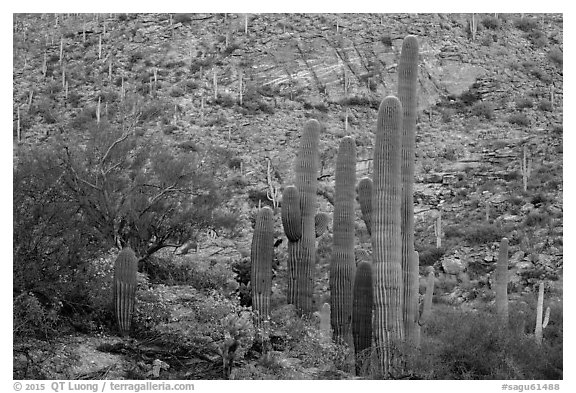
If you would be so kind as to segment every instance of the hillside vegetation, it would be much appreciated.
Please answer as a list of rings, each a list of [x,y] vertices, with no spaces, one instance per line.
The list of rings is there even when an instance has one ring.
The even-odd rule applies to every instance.
[[[563,18],[556,14],[17,14],[13,17],[13,178],[14,379],[337,379],[372,378],[455,379],[563,379]],[[335,187],[338,146],[345,135],[355,138],[357,179],[374,174],[373,158],[378,109],[384,97],[397,94],[399,52],[406,35],[416,35],[419,44],[414,199],[415,250],[419,252],[420,307],[424,307],[427,275],[432,271],[434,286],[431,315],[422,327],[420,349],[396,342],[404,362],[400,374],[382,375],[367,365],[359,370],[352,348],[332,338],[324,303],[331,303],[330,266],[333,256]],[[294,166],[303,129],[312,118],[320,124],[317,190],[318,212],[327,213],[326,229],[316,238],[313,273],[312,314],[301,316],[299,308],[287,303],[290,252],[280,213],[285,189],[295,183]],[[252,309],[251,250],[258,213],[265,205],[272,209],[273,254],[269,320],[265,336]],[[114,264],[122,248],[134,250],[137,268],[134,311],[129,338],[120,336],[113,301]],[[501,238],[509,239],[508,284],[509,323],[504,328],[496,315],[496,269]],[[354,261],[372,261],[372,243],[358,202],[354,201]],[[540,343],[535,337],[538,290],[542,283],[549,319]]]

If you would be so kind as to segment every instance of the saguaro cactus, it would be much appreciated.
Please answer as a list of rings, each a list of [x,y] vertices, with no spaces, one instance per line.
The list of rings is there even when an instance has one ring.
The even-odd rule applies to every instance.
[[[379,107],[374,154],[372,237],[374,280],[373,284],[374,294],[374,334],[378,364],[378,368],[386,377],[392,372],[396,362],[393,352],[393,343],[404,340],[404,328],[402,314],[402,294],[403,287],[401,262],[402,252],[400,225],[401,220],[400,211],[401,201],[400,156],[402,121],[402,106],[398,98],[391,96],[384,99]]]
[[[413,258],[414,248],[414,208],[413,203],[415,144],[417,98],[418,54],[418,42],[416,36],[408,35],[403,41],[398,67],[398,98],[402,105],[402,136],[401,159],[401,179],[402,183],[401,210],[402,261],[403,289],[402,299],[403,307],[403,321],[407,342],[415,344],[418,315],[418,288],[417,281],[413,280],[414,274],[418,274],[418,267],[410,263]]]
[[[318,174],[318,149],[320,129],[320,124],[315,120],[311,120],[306,123],[295,164],[295,174],[294,185],[298,196],[296,198],[294,189],[287,187],[284,197],[289,203],[282,203],[282,212],[284,228],[289,241],[288,248],[288,303],[294,304],[301,314],[310,314],[313,310],[313,271],[315,259],[315,225],[317,178]],[[298,208],[294,206],[295,199],[299,199],[299,212],[300,217],[298,220]]]
[[[324,342],[330,342],[332,338],[331,319],[331,308],[328,303],[324,303],[321,309],[319,314],[320,318],[320,330],[322,334],[322,338]]]
[[[365,361],[371,357],[366,350],[370,348],[372,343],[372,319],[373,299],[372,276],[372,265],[368,262],[363,261],[358,264],[354,281],[353,296],[352,319],[352,332],[355,352],[356,366],[356,372],[358,376],[364,368]]]
[[[115,262],[113,284],[113,292],[115,312],[119,329],[122,335],[125,336],[129,334],[131,326],[132,315],[134,309],[136,285],[137,259],[132,249],[128,247],[121,250]]]
[[[323,212],[321,212],[315,215],[315,235],[317,238],[321,236],[325,233],[326,233],[329,227],[330,217],[329,215]]]
[[[508,284],[508,243],[509,243],[507,238],[503,238],[501,241],[496,270],[496,309],[497,315],[502,327],[507,328],[509,319],[507,286]]]
[[[424,297],[423,306],[422,310],[419,317],[418,322],[416,329],[416,333],[415,346],[419,349],[421,342],[421,327],[426,323],[432,312],[432,305],[434,289],[435,277],[433,268],[429,267],[429,271],[426,280],[426,289]],[[418,260],[419,257],[416,251],[413,256]]]
[[[544,284],[542,281],[539,285],[539,290],[537,304],[536,320],[535,331],[535,339],[537,344],[540,345],[542,344],[543,336],[543,329],[547,327],[549,321],[550,313],[550,309],[548,306],[543,320],[543,308],[544,288]]]
[[[372,200],[373,181],[369,177],[364,177],[359,181],[358,186],[358,198],[360,205],[362,216],[363,221],[364,221],[369,235],[371,235]]]
[[[252,309],[257,312],[256,325],[261,328],[269,313],[272,273],[272,265],[274,244],[273,223],[273,213],[272,209],[268,207],[264,207],[258,212],[251,247],[251,275],[252,297]]]
[[[355,265],[354,244],[354,223],[355,215],[354,210],[356,175],[356,146],[353,138],[348,136],[341,139],[337,158],[335,180],[335,197],[333,227],[334,234],[333,241],[332,260],[330,274],[331,320],[335,340],[351,344],[352,295]]]

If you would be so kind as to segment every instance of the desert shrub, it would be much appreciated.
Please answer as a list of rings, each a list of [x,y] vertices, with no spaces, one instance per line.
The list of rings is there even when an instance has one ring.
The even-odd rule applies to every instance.
[[[263,206],[269,205],[267,206],[273,207],[272,201],[268,198],[267,194],[267,190],[263,190],[257,189],[251,188],[253,189],[248,190],[248,198],[250,201],[254,206],[258,206],[259,202]]]
[[[523,222],[526,227],[545,226],[550,224],[551,218],[549,214],[545,212],[531,211],[526,217]]]
[[[525,17],[521,18],[516,18],[514,21],[514,26],[519,29],[525,32],[529,32],[537,28],[538,26],[538,21],[536,18],[530,17]]]
[[[561,67],[563,64],[563,53],[561,49],[557,47],[552,47],[548,53],[548,58],[556,65]]]
[[[242,164],[242,159],[238,157],[232,157],[227,163],[228,168],[234,170],[238,170],[241,168]]]
[[[521,113],[517,113],[510,115],[507,120],[509,123],[521,126],[527,126],[531,123],[530,122],[528,118],[525,114]]]
[[[519,109],[532,108],[533,104],[532,100],[528,98],[524,97],[520,97],[515,99],[515,105],[517,109]]]
[[[483,18],[481,22],[484,27],[488,29],[497,29],[500,27],[501,23],[499,19],[493,16],[488,16],[484,18]]]
[[[557,342],[545,341],[541,347],[535,343],[533,337],[510,330],[503,330],[493,315],[485,311],[477,310],[467,312],[436,307],[436,311],[423,329],[422,352],[418,359],[412,359],[412,366],[417,375],[427,375],[432,379],[562,379],[562,349]]]
[[[191,256],[180,256],[176,255],[172,256],[163,255],[155,258],[150,258],[144,265],[143,270],[148,276],[151,283],[155,284],[176,285],[188,285],[199,291],[208,292],[214,290],[218,291],[227,290],[230,286],[235,287],[231,283],[234,279],[232,271],[223,263],[218,263],[216,260],[200,261]]]
[[[481,117],[485,117],[487,119],[492,119],[494,116],[494,112],[493,105],[490,103],[484,101],[480,102],[481,101],[474,103],[471,110],[473,115]]]
[[[538,109],[544,111],[551,112],[553,109],[551,101],[550,101],[546,99],[542,99],[538,104]]]
[[[451,122],[454,115],[454,110],[453,110],[449,108],[444,108],[446,109],[441,110],[441,114],[442,122],[447,123]]]
[[[177,86],[173,86],[169,91],[169,95],[174,98],[181,97],[185,94],[184,90],[181,87]]]
[[[417,250],[419,253],[419,258],[420,266],[431,266],[441,259],[444,254],[445,254],[446,250],[445,248],[427,247],[429,248],[424,248]]]
[[[38,300],[38,296],[32,292],[24,292],[13,299],[13,316],[14,320],[13,325],[14,326],[13,333],[15,337],[20,337],[46,339],[55,335],[57,332],[56,328],[59,321],[58,308],[55,304],[51,308],[44,305]]]
[[[169,124],[162,127],[162,132],[166,135],[170,135],[175,131],[179,129],[180,128],[176,125],[172,124]]]
[[[143,52],[139,51],[135,51],[130,54],[129,61],[131,64],[135,64],[136,63],[144,58],[144,56]]]
[[[541,48],[547,45],[548,44],[548,40],[545,34],[540,30],[535,29],[526,34],[526,36],[535,48]]]
[[[473,223],[449,225],[444,228],[444,234],[446,238],[460,238],[472,245],[479,244],[483,244],[500,241],[504,234],[502,228],[495,224],[490,224],[482,222]]]
[[[491,43],[494,43],[496,39],[496,37],[491,35],[487,35],[482,38],[481,43],[484,46],[489,46],[493,44]]]
[[[461,94],[458,98],[464,106],[468,106],[472,105],[478,101],[482,99],[482,95],[477,89],[475,83],[469,90]]]
[[[215,101],[216,104],[226,108],[230,107],[232,107],[236,104],[236,100],[235,98],[232,94],[226,93],[220,93]]]
[[[344,98],[339,101],[339,104],[343,106],[363,106],[374,107],[375,105],[379,105],[379,103],[371,97],[363,95],[353,95]]]
[[[551,76],[546,72],[539,68],[534,68],[530,70],[530,74],[543,82],[547,84],[551,84],[553,81]]]
[[[181,23],[183,24],[191,22],[192,18],[191,19],[191,14],[185,13],[178,13],[174,15],[174,23]]]
[[[144,103],[143,103],[140,109],[140,115],[139,120],[142,122],[151,121],[163,117],[167,114],[173,113],[174,107],[172,103],[166,100],[150,100]]]

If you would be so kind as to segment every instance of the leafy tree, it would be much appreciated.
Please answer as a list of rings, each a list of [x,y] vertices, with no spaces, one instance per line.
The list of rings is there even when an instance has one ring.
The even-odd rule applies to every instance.
[[[17,164],[14,170],[14,296],[26,291],[32,291],[44,306],[62,301],[76,312],[78,308],[90,308],[85,294],[86,276],[81,274],[87,261],[114,247],[121,248],[128,245],[134,249],[141,262],[145,262],[154,253],[166,247],[179,247],[203,230],[234,230],[238,216],[228,211],[223,205],[227,197],[226,191],[218,187],[218,169],[224,165],[217,154],[193,152],[174,152],[159,140],[136,135],[134,126],[116,126],[103,122],[97,125],[93,122],[84,133],[69,132],[50,139],[46,143],[19,152]]]

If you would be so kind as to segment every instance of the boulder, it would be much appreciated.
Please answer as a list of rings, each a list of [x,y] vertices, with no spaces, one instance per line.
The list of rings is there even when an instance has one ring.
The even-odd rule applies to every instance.
[[[451,257],[447,257],[442,260],[442,268],[446,274],[457,275],[465,271],[467,266],[465,262],[459,258]]]

